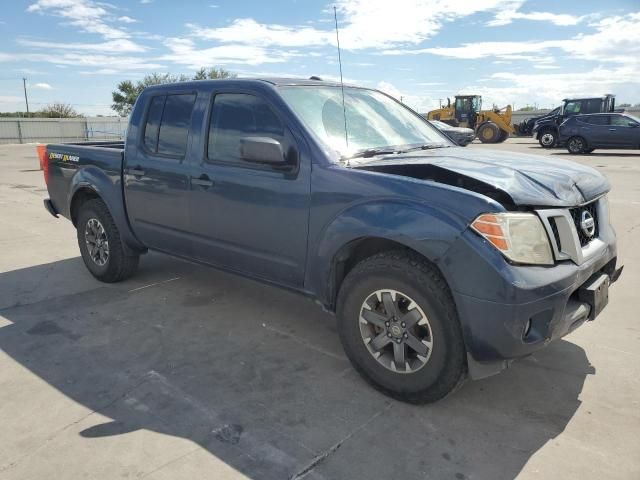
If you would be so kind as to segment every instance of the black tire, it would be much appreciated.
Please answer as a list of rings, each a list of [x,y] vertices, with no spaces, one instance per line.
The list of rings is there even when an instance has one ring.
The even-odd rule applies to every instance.
[[[491,122],[485,122],[478,128],[478,132],[477,136],[482,143],[494,143],[498,142],[501,134],[501,130],[495,123]]]
[[[139,255],[126,255],[118,229],[107,207],[101,199],[92,199],[83,204],[80,208],[77,221],[77,238],[81,254],[86,267],[94,277],[103,282],[110,283],[121,281],[132,276],[137,268],[139,260]],[[93,248],[90,252],[90,245],[95,246],[94,240],[97,236],[92,232],[97,228],[102,228],[101,242],[102,251],[96,254],[92,253],[101,248]],[[106,250],[103,248],[106,243]]]
[[[447,284],[434,266],[417,256],[401,250],[379,253],[362,261],[349,272],[340,289],[337,305],[338,327],[341,341],[348,357],[359,374],[377,389],[396,399],[412,403],[430,403],[441,399],[457,389],[466,378],[466,353],[455,305]],[[424,364],[415,371],[403,372],[393,371],[383,364],[369,349],[370,341],[366,344],[362,331],[360,316],[363,303],[376,292],[384,289],[395,290],[397,299],[400,292],[414,301],[426,316],[429,325],[432,347]],[[391,346],[395,352],[394,342],[390,341],[381,350]],[[408,358],[413,351],[403,346]],[[424,328],[417,324],[415,328]]]
[[[567,149],[569,153],[574,154],[582,154],[587,153],[588,148],[585,139],[579,136],[575,136],[570,138],[567,142]]]
[[[540,145],[544,148],[552,148],[556,145],[557,141],[557,132],[553,129],[548,128],[539,132],[538,139]]]
[[[498,143],[502,143],[508,139],[510,135],[510,134],[508,131],[502,130],[500,131],[500,135],[498,139]]]

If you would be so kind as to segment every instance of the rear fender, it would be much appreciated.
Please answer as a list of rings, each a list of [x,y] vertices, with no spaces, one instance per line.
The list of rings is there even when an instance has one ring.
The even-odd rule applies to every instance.
[[[125,248],[128,254],[134,254],[146,251],[146,247],[139,241],[133,232],[129,224],[123,197],[122,184],[120,175],[113,175],[105,173],[101,168],[90,166],[79,169],[72,179],[69,191],[70,191],[67,203],[69,211],[68,218],[71,218],[71,205],[76,194],[83,189],[89,189],[95,192],[100,199],[105,203],[117,226]]]

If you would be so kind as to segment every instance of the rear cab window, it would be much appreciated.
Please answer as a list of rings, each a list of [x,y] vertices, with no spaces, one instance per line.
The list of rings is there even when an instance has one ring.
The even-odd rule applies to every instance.
[[[147,150],[151,153],[176,158],[181,158],[185,156],[192,115],[196,97],[195,93],[187,94],[173,94],[156,96],[152,98],[147,112],[143,142]]]

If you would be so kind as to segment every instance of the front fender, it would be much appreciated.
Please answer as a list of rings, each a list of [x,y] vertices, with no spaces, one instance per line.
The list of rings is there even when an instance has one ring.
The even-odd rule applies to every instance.
[[[120,174],[114,174],[93,166],[88,166],[78,170],[71,180],[69,191],[68,200],[66,204],[68,209],[68,218],[72,218],[70,210],[73,200],[79,190],[88,188],[94,191],[106,205],[114,220],[117,226],[125,247],[132,251],[128,253],[139,253],[146,250],[145,246],[137,239],[130,226],[125,207]]]
[[[315,293],[324,305],[332,306],[334,295],[331,278],[335,258],[342,247],[354,241],[366,238],[375,238],[393,241],[416,251],[436,264],[456,239],[467,226],[467,220],[452,213],[431,207],[425,203],[410,200],[388,199],[382,198],[352,205],[341,211],[322,230],[309,254],[307,273],[307,288]]]

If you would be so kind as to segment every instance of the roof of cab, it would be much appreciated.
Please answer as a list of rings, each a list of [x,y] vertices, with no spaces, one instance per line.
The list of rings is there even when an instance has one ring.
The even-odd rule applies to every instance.
[[[152,85],[146,88],[160,88],[166,86],[177,86],[175,85],[186,86],[196,84],[201,85],[205,83],[254,83],[267,83],[276,86],[321,86],[338,87],[342,84],[338,83],[340,82],[296,78],[276,77],[266,77],[254,78],[249,77],[245,78],[231,78],[208,80],[195,80],[169,84]],[[355,87],[352,85],[344,84],[344,86]]]

